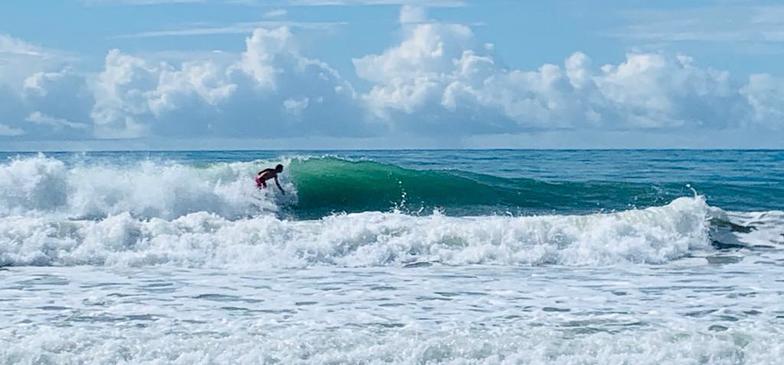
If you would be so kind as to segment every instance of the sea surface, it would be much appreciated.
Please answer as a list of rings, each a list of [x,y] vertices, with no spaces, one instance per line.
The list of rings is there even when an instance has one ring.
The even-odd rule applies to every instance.
[[[784,151],[622,151],[426,150],[422,151],[274,151],[30,153],[0,153],[0,363],[5,364],[542,364],[780,364],[784,356]],[[286,166],[280,180],[286,194],[254,187],[253,174],[278,163]]]

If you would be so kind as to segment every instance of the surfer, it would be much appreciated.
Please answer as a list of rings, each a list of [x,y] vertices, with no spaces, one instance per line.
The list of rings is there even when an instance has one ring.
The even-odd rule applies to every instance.
[[[256,185],[259,189],[267,187],[266,180],[274,179],[276,185],[281,193],[285,195],[285,191],[284,191],[279,183],[278,178],[278,174],[283,171],[283,165],[279,164],[272,168],[267,168],[262,170],[258,172],[255,178]]]

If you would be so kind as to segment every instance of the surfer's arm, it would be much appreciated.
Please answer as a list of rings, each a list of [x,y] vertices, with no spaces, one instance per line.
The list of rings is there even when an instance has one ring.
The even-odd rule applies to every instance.
[[[284,191],[279,183],[279,181],[276,175],[274,179],[276,184],[276,185],[283,195],[285,195],[285,191]]]

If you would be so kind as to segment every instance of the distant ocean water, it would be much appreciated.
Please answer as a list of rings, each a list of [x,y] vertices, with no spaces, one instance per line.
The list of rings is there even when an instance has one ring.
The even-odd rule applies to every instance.
[[[0,154],[0,363],[480,363],[777,364],[784,355],[784,249],[784,151],[622,151],[428,150],[420,151],[295,151],[125,152]],[[254,172],[277,163],[286,165],[281,182],[288,194],[254,188]]]

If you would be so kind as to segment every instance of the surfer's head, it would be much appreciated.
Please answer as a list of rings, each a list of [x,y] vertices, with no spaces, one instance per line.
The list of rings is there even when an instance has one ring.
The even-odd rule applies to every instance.
[[[276,164],[275,171],[279,173],[283,171],[283,166],[282,164],[278,164],[277,166]]]

